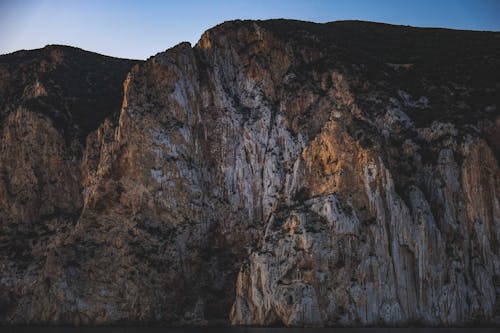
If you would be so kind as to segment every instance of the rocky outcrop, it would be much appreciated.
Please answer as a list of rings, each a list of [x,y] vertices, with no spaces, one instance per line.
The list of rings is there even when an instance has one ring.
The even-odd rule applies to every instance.
[[[57,118],[58,113],[40,114],[19,106],[2,120],[4,138],[0,163],[23,171],[16,177],[6,172],[0,187],[0,205],[5,208],[1,226],[8,245],[0,249],[2,272],[0,287],[2,321],[17,323],[107,324],[121,322],[164,322],[176,325],[201,325],[229,318],[232,325],[345,326],[420,323],[428,325],[458,325],[495,322],[498,315],[500,263],[499,147],[498,34],[401,27],[362,22],[309,23],[294,21],[229,21],[206,32],[194,47],[185,42],[132,68],[125,80],[122,108],[119,114],[107,113],[86,127],[75,120],[77,131],[68,131],[68,118]],[[12,231],[50,215],[52,223],[44,222],[47,234]],[[48,93],[45,85],[32,82],[24,91],[37,97]],[[72,159],[60,158],[75,148]]]
[[[117,117],[123,97],[122,82],[134,61],[111,58],[69,47],[53,45],[39,50],[17,52],[0,56],[0,315],[2,322],[13,322],[26,323],[32,321],[36,313],[24,312],[32,302],[34,286],[43,282],[42,272],[48,264],[48,252],[59,244],[74,227],[84,206],[82,160],[86,137],[96,129],[104,119]]]

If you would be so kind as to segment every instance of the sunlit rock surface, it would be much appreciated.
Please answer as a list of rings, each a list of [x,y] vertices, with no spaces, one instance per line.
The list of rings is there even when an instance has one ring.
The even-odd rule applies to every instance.
[[[66,48],[44,48],[44,58],[29,51],[0,57],[1,144],[0,149],[0,319],[6,323],[44,323],[99,324],[161,322],[173,325],[203,325],[226,320],[235,325],[344,326],[421,324],[449,326],[497,322],[500,315],[500,227],[499,180],[500,33],[411,28],[363,22],[310,23],[295,21],[230,21],[206,31],[194,47],[185,42],[140,63],[83,53],[69,62]],[[57,70],[58,76],[44,81],[44,73]]]

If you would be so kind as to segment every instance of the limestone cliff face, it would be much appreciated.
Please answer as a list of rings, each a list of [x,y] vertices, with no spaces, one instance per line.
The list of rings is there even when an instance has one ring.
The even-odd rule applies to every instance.
[[[31,322],[37,314],[26,311],[33,298],[34,285],[43,282],[42,272],[48,264],[48,251],[58,245],[74,227],[84,206],[83,184],[85,167],[82,174],[82,160],[86,137],[95,130],[106,117],[116,118],[123,98],[122,82],[135,61],[110,58],[71,47],[52,45],[38,50],[17,52],[0,56],[0,315],[2,322]]]
[[[26,323],[31,322],[87,324],[160,321],[178,325],[203,324],[216,319],[228,319],[235,325],[323,326],[328,325],[394,325],[417,322],[434,325],[459,325],[480,322],[493,323],[500,314],[500,269],[499,140],[500,70],[498,34],[412,28],[359,22],[313,23],[275,20],[227,22],[206,32],[194,48],[185,42],[132,68],[125,80],[123,102],[119,114],[108,113],[67,139],[64,125],[56,127],[53,119],[22,107],[4,113],[0,165],[4,170],[0,192],[2,238],[10,245],[1,247],[0,314],[4,322]],[[50,234],[10,232],[51,215]],[[43,84],[34,82],[24,91],[38,96],[46,93]],[[82,153],[71,159],[60,158],[72,148]]]

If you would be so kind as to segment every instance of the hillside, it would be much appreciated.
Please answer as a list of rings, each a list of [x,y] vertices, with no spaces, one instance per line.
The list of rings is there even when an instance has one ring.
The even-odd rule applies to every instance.
[[[288,20],[226,22],[205,32],[194,47],[184,42],[143,62],[115,59],[61,46],[0,56],[0,301],[0,320],[5,323],[110,324],[159,323],[169,325],[205,325],[227,321],[232,325],[345,326],[424,324],[442,326],[498,323],[500,312],[500,175],[497,162],[500,156],[500,33],[416,28],[358,21],[344,21],[321,24]]]

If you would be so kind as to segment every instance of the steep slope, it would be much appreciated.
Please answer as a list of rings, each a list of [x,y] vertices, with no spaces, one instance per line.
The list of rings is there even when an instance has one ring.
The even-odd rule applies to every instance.
[[[42,49],[29,51],[22,51],[0,56],[0,279],[0,311],[3,317],[11,306],[24,296],[31,298],[31,284],[39,277],[46,260],[47,248],[55,246],[60,238],[76,224],[83,206],[81,163],[87,135],[98,127],[106,117],[117,118],[123,97],[122,83],[128,71],[137,62],[107,57],[66,46],[51,45]]]
[[[74,161],[82,170],[77,182],[84,191],[54,190],[78,211],[76,224],[65,224],[54,231],[40,261],[2,273],[1,289],[9,298],[0,311],[4,321],[87,324],[160,321],[171,324],[205,324],[206,320],[227,319],[234,325],[392,325],[413,322],[435,325],[458,325],[496,320],[500,291],[495,284],[500,275],[499,242],[500,238],[499,173],[500,37],[498,33],[421,29],[364,22],[338,22],[322,24],[283,20],[226,22],[206,32],[194,48],[185,42],[134,67],[125,81],[122,109],[116,122],[100,118],[101,125],[74,137],[87,137],[83,157]],[[2,249],[5,267],[35,259],[8,257],[10,249]],[[23,218],[10,214],[9,228]],[[22,239],[17,235],[8,235],[9,242]]]

